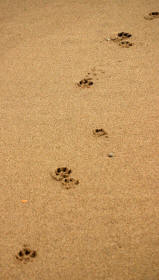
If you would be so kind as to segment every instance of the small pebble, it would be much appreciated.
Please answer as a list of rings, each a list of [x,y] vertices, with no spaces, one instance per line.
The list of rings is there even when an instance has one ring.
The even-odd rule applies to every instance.
[[[109,153],[108,156],[109,157],[113,157],[115,155],[113,153]]]

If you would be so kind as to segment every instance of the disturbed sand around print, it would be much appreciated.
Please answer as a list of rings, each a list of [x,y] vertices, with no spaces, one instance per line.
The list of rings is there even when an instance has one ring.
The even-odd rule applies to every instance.
[[[0,221],[0,280],[51,280],[95,280],[159,280],[159,231],[158,144],[159,140],[158,123],[158,69],[159,43],[158,39],[159,5],[157,0],[125,1],[120,0],[104,1],[65,0],[47,1],[38,0],[19,1],[9,0],[0,2],[0,28],[1,32],[0,45],[1,63],[0,67],[1,89],[0,120],[1,124],[0,155],[1,170],[0,207],[1,216]]]

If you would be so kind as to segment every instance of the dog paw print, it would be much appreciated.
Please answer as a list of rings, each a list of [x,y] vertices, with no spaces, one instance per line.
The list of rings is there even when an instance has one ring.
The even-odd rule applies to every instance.
[[[70,189],[76,187],[74,186],[79,184],[79,180],[73,179],[75,178],[70,177],[70,175],[72,172],[72,170],[66,167],[59,167],[61,168],[57,168],[54,173],[50,172],[51,177],[57,181],[61,181],[62,186],[66,189]]]
[[[85,78],[78,83],[77,84],[79,87],[84,88],[90,88],[93,84],[92,78]]]
[[[120,33],[116,33],[110,36],[110,38],[106,38],[106,41],[112,41],[118,43],[119,46],[129,48],[127,47],[133,46],[133,43],[132,43],[127,40],[132,37],[132,34],[125,32],[118,32]]]
[[[152,20],[158,18],[159,18],[159,12],[153,12],[149,13],[149,14],[144,16],[144,19],[148,20]]]
[[[129,33],[125,32],[120,32],[116,34],[110,36],[110,39],[113,41],[119,41],[130,38],[131,37],[133,36]]]
[[[20,262],[27,263],[31,261],[37,256],[37,252],[36,251],[29,248],[28,246],[24,245],[22,249],[16,254],[16,259],[20,261]]]
[[[117,34],[117,37],[122,40],[125,39],[132,37],[132,35],[128,33],[124,32],[121,32]]]
[[[132,43],[128,41],[122,41],[119,43],[119,47],[120,46],[124,48],[128,48],[134,45],[132,44],[134,43]]]
[[[76,85],[81,88],[89,88],[93,86],[94,85],[94,81],[92,80],[98,80],[97,76],[99,72],[100,73],[104,74],[106,72],[100,69],[98,70],[96,70],[96,67],[93,67],[90,72],[88,72],[85,76],[85,78],[78,82]],[[95,78],[92,78],[93,77]]]
[[[104,129],[100,128],[101,129],[95,129],[93,130],[93,134],[95,137],[99,137],[104,136],[107,138],[108,138],[108,134]]]
[[[65,189],[70,189],[76,187],[74,186],[79,184],[79,180],[77,180],[73,178],[63,178],[61,182],[62,184]]]
[[[72,170],[67,168],[68,167],[60,167],[62,168],[58,168],[56,169],[54,174],[52,173],[49,174],[53,177],[52,178],[58,181],[60,181],[64,178],[70,177],[69,176],[72,172]]]

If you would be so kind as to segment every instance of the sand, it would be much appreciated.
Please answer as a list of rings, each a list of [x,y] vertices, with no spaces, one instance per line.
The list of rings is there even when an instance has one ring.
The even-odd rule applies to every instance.
[[[87,0],[74,1],[70,0],[25,0],[8,0],[0,2],[0,101],[0,218],[0,280],[152,280],[159,280],[159,161],[158,154],[159,132],[158,88],[159,80],[158,64],[159,58],[159,44],[158,35],[159,17],[148,20],[144,17],[153,12],[159,11],[159,2],[155,0]],[[133,35],[127,40],[131,45],[125,48],[125,43],[109,39],[120,32],[125,32]]]

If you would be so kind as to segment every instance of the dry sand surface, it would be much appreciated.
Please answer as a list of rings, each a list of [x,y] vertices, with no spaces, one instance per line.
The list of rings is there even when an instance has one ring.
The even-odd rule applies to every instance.
[[[159,0],[31,0],[0,0],[0,7],[0,141],[0,280],[159,280],[159,155],[158,151],[159,135],[159,6]]]

